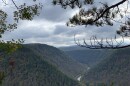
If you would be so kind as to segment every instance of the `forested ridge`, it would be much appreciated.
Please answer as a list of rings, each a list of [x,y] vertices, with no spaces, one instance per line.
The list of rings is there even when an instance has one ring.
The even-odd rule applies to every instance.
[[[74,80],[60,70],[57,66],[53,65],[45,59],[43,59],[44,56],[42,57],[37,53],[33,50],[32,49],[32,45],[31,47],[28,45],[24,45],[23,47],[19,49],[15,52],[10,55],[4,55],[4,57],[5,59],[0,63],[1,67],[0,67],[5,73],[5,77],[2,83],[2,86],[80,86],[79,82],[78,82],[75,80]],[[44,45],[42,46],[46,46],[45,50],[50,46]],[[10,62],[11,61],[15,64],[11,64]],[[52,51],[48,51],[48,53],[50,52]],[[36,44],[35,46],[37,46]],[[56,53],[55,51],[54,53]],[[44,52],[43,54],[45,54]],[[47,53],[46,55],[48,55]]]
[[[40,55],[41,59],[43,59],[51,64],[55,66],[61,71],[67,75],[75,79],[77,79],[77,75],[80,75],[85,73],[87,68],[87,66],[85,66],[81,63],[80,63],[74,59],[72,58],[64,52],[60,50],[59,49],[52,46],[49,46],[45,44],[25,44],[27,45],[23,45],[29,48],[38,55]]]
[[[112,86],[129,86],[130,84],[129,79],[130,81],[130,55],[129,51],[130,53],[130,48],[124,48],[126,49],[122,49],[118,50],[118,49],[114,51],[113,52],[110,56],[110,57],[107,58],[102,61],[86,73],[84,77],[83,76],[82,81],[84,81],[86,83],[103,83],[111,85],[109,84],[111,83],[115,84]]]
[[[89,70],[82,76],[81,81],[81,82],[86,83],[86,86],[129,86],[130,84],[129,82],[130,78],[129,79],[130,75],[129,73],[130,71],[130,56],[129,51],[130,53],[130,47],[122,49],[108,50],[99,49],[101,50],[82,49],[72,48],[71,50],[68,48],[62,48],[69,56],[70,54],[72,58],[77,60],[77,61],[88,65],[89,63]]]
[[[66,53],[72,57],[72,58],[77,60],[78,62],[88,65],[90,67],[92,67],[96,65],[101,61],[106,58],[110,56],[108,55],[112,55],[110,54],[114,51],[110,50],[101,50],[103,49],[97,50],[93,50],[88,49],[84,50],[78,50],[66,51]]]

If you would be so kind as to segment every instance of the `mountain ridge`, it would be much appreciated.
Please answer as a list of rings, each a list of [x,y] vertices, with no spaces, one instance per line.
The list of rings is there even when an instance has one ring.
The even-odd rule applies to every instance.
[[[90,83],[90,82],[97,83],[105,83],[109,85],[111,84],[109,83],[113,83],[114,85],[115,86],[129,86],[130,84],[129,79],[130,81],[130,55],[129,51],[130,53],[130,48],[126,48],[122,49],[116,50],[110,55],[110,57],[105,59],[98,64],[93,68],[88,71],[82,79],[83,82]]]
[[[35,53],[39,54],[42,58],[43,59],[48,62],[57,67],[61,71],[69,76],[71,76],[73,78],[77,79],[77,75],[85,74],[83,73],[87,70],[87,66],[85,66],[81,63],[78,62],[74,59],[70,57],[63,51],[59,50],[59,49],[52,46],[49,46],[45,44],[26,44],[26,47],[31,48],[29,47],[33,47],[32,49]],[[46,53],[45,55],[43,54]],[[36,45],[38,46],[35,46]],[[49,51],[51,52],[48,52]],[[52,55],[54,56],[51,56]],[[65,70],[66,69],[68,70]]]
[[[60,61],[60,58],[55,55],[58,55],[63,54],[62,51],[58,50],[57,48],[46,45],[38,44],[25,44],[27,45],[23,45],[23,47],[19,49],[15,52],[10,55],[5,55],[5,58],[2,63],[0,63],[3,68],[0,69],[3,69],[5,72],[6,76],[3,82],[3,85],[1,86],[44,86],[42,85],[49,86],[80,86],[79,82],[75,80],[73,80],[74,78],[68,74],[66,73],[68,72],[63,72],[60,67],[57,66],[59,65],[54,65],[54,62],[53,65],[51,61],[55,61]],[[69,59],[66,59],[67,57],[63,55],[64,61],[70,63],[74,64],[73,61],[72,60],[68,60],[71,62],[66,61]],[[14,64],[15,65],[13,65],[9,63],[12,58],[13,58]],[[70,70],[66,68],[66,70],[64,67],[64,70],[69,71],[71,71]],[[51,59],[50,63],[47,59],[47,58],[50,58],[50,61]],[[79,73],[79,72],[83,70],[81,70],[77,73],[76,71],[75,75]],[[51,58],[57,58],[56,60],[52,59]],[[69,65],[70,68],[74,66]],[[72,72],[73,74],[76,70]],[[76,64],[74,65],[78,66],[80,65],[76,65]],[[48,57],[44,57],[47,56],[48,54]],[[52,56],[52,57],[49,56],[53,55]],[[43,49],[40,48],[45,48]],[[40,50],[41,49],[42,53]],[[65,62],[64,65],[65,67]],[[68,66],[67,64],[66,66]],[[74,69],[76,69],[75,67]],[[37,51],[39,52],[36,52]],[[53,52],[54,51],[56,52]],[[42,55],[44,56],[41,56]]]

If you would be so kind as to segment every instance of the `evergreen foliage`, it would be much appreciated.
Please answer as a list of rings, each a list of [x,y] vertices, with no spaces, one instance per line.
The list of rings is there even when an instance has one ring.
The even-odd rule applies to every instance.
[[[88,73],[86,73],[82,80],[85,82],[91,83],[89,82],[98,83],[108,83],[106,84],[114,83],[114,86],[129,86],[130,84],[129,79],[130,81],[130,58],[129,58],[130,56],[129,51],[130,53],[130,48],[124,48],[126,49],[122,49],[113,51],[113,53],[111,53],[111,55],[102,61],[97,65],[93,68],[88,71]]]
[[[52,50],[53,49],[55,49],[55,52],[53,52],[54,53],[57,55],[56,51],[57,52],[59,52],[58,49],[54,48],[52,46],[52,49],[49,51],[48,51],[49,47],[50,49],[51,47],[47,46],[48,45],[24,45],[23,47],[19,49],[15,52],[8,56],[9,55],[4,55],[6,59],[5,59],[0,63],[1,67],[0,67],[5,73],[5,79],[3,81],[2,86],[80,86],[80,84],[76,81],[64,74],[63,72],[59,71],[59,68],[53,65],[52,66],[52,62],[47,61],[46,55],[47,56],[48,55],[54,50]],[[35,53],[34,47],[38,47],[40,46],[40,48],[45,48],[43,52],[42,53],[43,56],[42,56],[36,52]],[[53,55],[55,59],[55,55],[51,54],[53,59]],[[61,61],[57,61],[57,63],[59,62]],[[63,58],[64,60],[66,59],[64,58]],[[45,58],[46,58],[46,59],[42,59]],[[40,52],[39,50],[38,52]],[[50,53],[48,54],[46,53]]]

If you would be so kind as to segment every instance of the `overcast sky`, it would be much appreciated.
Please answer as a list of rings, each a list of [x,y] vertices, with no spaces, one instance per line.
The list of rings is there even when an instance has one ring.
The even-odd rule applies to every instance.
[[[76,13],[77,13],[79,9],[78,8],[74,9],[69,9],[71,8],[64,9],[59,6],[53,6],[51,2],[53,0],[41,0],[41,1],[43,4],[43,8],[41,12],[40,16],[36,16],[33,21],[20,21],[17,29],[11,32],[7,32],[3,35],[3,39],[5,40],[16,39],[24,39],[25,41],[25,43],[41,43],[50,45],[58,47],[61,46],[66,46],[75,45],[74,40],[74,34],[76,34],[77,39],[79,39],[81,40],[85,38],[88,41],[91,36],[95,35],[99,38],[103,38],[101,37],[107,38],[105,37],[110,38],[115,36],[116,31],[119,27],[120,26],[116,25],[112,27],[108,26],[100,27],[91,26],[85,27],[84,26],[68,27],[66,26],[66,22]],[[1,7],[5,9],[7,12],[11,14],[14,8],[13,6],[5,6],[1,5]],[[20,1],[15,0],[17,4],[21,4],[23,0],[18,0]],[[28,0],[26,0],[24,1],[28,2],[30,1]],[[10,17],[8,20],[11,21]],[[33,1],[31,0],[30,0],[31,3]],[[113,2],[111,1],[111,3],[115,3]],[[111,0],[106,0],[109,1]],[[119,0],[114,0],[117,1]],[[11,16],[10,14],[9,17]],[[10,2],[9,4],[11,4]]]

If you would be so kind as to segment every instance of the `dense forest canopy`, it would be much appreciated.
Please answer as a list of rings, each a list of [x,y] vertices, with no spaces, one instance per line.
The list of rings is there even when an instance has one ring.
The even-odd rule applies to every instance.
[[[87,43],[85,39],[83,39],[83,44],[78,40],[77,40],[75,35],[74,39],[75,43],[80,46],[92,49],[116,49],[128,47],[130,46],[130,44],[123,45],[125,38],[130,36],[130,28],[129,30],[130,24],[130,19],[129,12],[130,14],[129,5],[130,4],[129,0],[118,0],[110,2],[109,0],[108,1],[88,0],[52,0],[51,4],[52,3],[54,5],[60,5],[63,10],[67,9],[68,8],[74,9],[77,8],[79,9],[79,12],[75,14],[72,18],[68,19],[68,22],[65,24],[68,26],[85,26],[87,29],[87,26],[102,27],[106,26],[107,25],[109,26],[120,25],[120,28],[115,33],[119,35],[122,40],[120,42],[115,35],[114,39],[102,38],[100,40],[95,36],[90,37],[90,43]],[[17,0],[1,0],[1,2],[3,6],[3,8],[0,9],[0,38],[2,38],[3,34],[5,34],[6,31],[12,31],[18,28],[17,26],[19,22],[19,21],[24,20],[29,20],[29,21],[33,20],[35,16],[39,16],[41,10],[44,5],[42,5],[43,0],[32,0],[33,3],[28,3],[28,1],[24,1],[20,3],[16,3]],[[23,39],[21,39],[15,40],[13,39],[9,41],[1,40],[0,43],[0,51],[9,53],[14,51],[21,45],[18,45],[24,42]],[[9,6],[10,4],[7,3],[7,1],[11,3],[11,6],[13,5],[13,8],[9,10],[13,10],[12,14],[7,13],[9,12],[4,11],[4,7]],[[4,72],[0,72],[0,81],[2,81],[4,77]],[[10,17],[13,21],[12,23],[12,21],[10,22],[6,20]],[[9,16],[13,14],[13,16]]]

